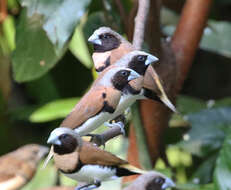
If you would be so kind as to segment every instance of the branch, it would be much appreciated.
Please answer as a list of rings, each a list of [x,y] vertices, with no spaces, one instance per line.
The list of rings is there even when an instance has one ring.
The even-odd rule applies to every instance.
[[[4,21],[7,16],[7,1],[5,0],[0,0],[0,24]]]
[[[98,146],[100,146],[106,144],[106,142],[113,138],[118,136],[122,134],[120,127],[116,126],[114,127],[113,127],[103,132],[102,134],[93,136],[92,140],[91,138],[91,142],[92,142]]]
[[[157,67],[155,67],[156,71],[162,80],[163,81],[166,92],[173,102],[176,97],[176,92],[178,92],[182,86],[183,82],[186,77],[191,65],[201,37],[203,33],[203,29],[207,20],[207,17],[212,0],[187,0],[184,7],[181,19],[178,25],[171,44],[166,43],[162,43],[163,49],[160,59],[161,64]],[[140,111],[144,127],[147,136],[149,151],[154,165],[159,156],[163,155],[162,159],[165,159],[164,150],[162,145],[162,141],[165,130],[168,126],[168,122],[170,117],[170,112],[163,106],[150,100],[144,100],[140,105]],[[128,158],[129,162],[135,165],[139,166],[138,154],[137,146],[134,130],[130,130],[129,138],[130,142],[128,153]],[[160,26],[151,25],[150,23],[147,25],[155,28]],[[151,7],[152,12],[156,12],[159,10],[155,10]]]
[[[172,39],[172,48],[175,54],[176,60],[179,67],[179,78],[177,84],[176,90],[178,93],[182,86],[184,81],[187,76],[189,70],[190,70],[193,59],[203,33],[203,30],[206,24],[211,4],[212,4],[212,0],[188,0],[185,4],[182,12],[181,17],[175,32]]]
[[[139,0],[139,3],[137,15],[135,19],[135,28],[133,38],[133,46],[137,49],[141,49],[144,39],[145,28],[147,19],[148,13],[149,12],[150,0]]]

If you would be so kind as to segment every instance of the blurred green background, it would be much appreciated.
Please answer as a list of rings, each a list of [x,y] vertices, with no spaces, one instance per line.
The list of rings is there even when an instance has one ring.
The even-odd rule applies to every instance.
[[[0,14],[0,148],[1,155],[27,143],[34,143],[45,144],[50,131],[59,125],[61,121],[69,112],[89,87],[96,75],[92,67],[91,57],[92,49],[85,40],[100,26],[109,26],[122,34],[125,33],[118,9],[113,0],[84,0],[80,1],[70,0],[54,0],[50,1],[44,0],[7,0],[6,13],[3,18]],[[225,190],[231,189],[231,97],[231,14],[231,0],[215,0],[212,7],[208,22],[191,70],[180,95],[177,100],[177,107],[184,117],[173,115],[170,122],[170,126],[165,136],[165,141],[168,146],[167,154],[172,168],[167,168],[162,161],[158,160],[156,168],[176,179],[179,189],[200,190],[220,189]],[[163,5],[161,11],[161,29],[164,38],[172,35],[180,15],[184,0],[163,0]],[[53,185],[57,174],[52,164],[45,170],[40,170],[32,182],[25,186],[23,190],[35,189]],[[127,143],[127,138],[118,137],[115,143],[108,143],[107,147],[116,154],[125,158]],[[133,4],[132,0],[121,1],[127,13],[131,8]],[[119,189],[119,181],[101,188]],[[62,177],[60,182],[69,185],[74,183]]]

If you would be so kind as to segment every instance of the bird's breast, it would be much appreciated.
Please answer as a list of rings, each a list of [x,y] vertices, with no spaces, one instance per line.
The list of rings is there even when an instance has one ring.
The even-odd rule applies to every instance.
[[[116,169],[112,167],[103,166],[95,165],[86,165],[82,167],[81,168],[78,172],[69,174],[65,173],[66,176],[78,181],[90,183],[93,183],[95,179],[96,180],[103,181],[111,180],[115,178],[116,178]]]

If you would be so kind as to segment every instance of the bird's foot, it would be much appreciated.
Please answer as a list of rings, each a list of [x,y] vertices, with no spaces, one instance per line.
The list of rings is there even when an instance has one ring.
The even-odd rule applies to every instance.
[[[101,181],[97,180],[96,181],[95,179],[93,184],[88,184],[78,187],[75,188],[75,190],[91,190],[97,188],[101,186]]]
[[[105,122],[104,125],[111,128],[115,127],[119,127],[121,131],[122,135],[126,136],[125,135],[124,123],[121,121],[116,122],[112,122],[108,121],[110,122]]]
[[[105,149],[105,141],[102,135],[98,134],[88,134],[85,136],[90,136],[91,137],[90,142],[91,142],[97,145],[97,146],[101,146],[102,145]]]

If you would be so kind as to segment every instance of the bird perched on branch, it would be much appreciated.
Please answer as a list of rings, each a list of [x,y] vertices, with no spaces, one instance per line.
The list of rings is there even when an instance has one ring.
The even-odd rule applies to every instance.
[[[112,65],[118,60],[126,54],[136,49],[132,45],[132,44],[125,39],[119,34],[108,27],[100,27],[99,29],[95,30],[93,34],[89,37],[88,42],[92,43],[93,44],[94,52],[92,56],[95,68],[97,72],[101,72],[105,69],[111,65]],[[143,88],[146,89],[147,93],[146,97],[149,98],[153,99],[152,96],[152,92],[158,92],[158,94],[162,96],[162,102],[164,102],[173,112],[177,112],[175,107],[168,98],[160,82],[159,78],[157,74],[151,65],[148,68],[144,78]]]
[[[54,148],[54,157],[55,165],[59,170],[63,174],[75,180],[88,183],[81,187],[76,188],[76,190],[90,190],[99,187],[101,184],[101,182],[114,179],[118,177],[127,176],[146,173],[146,172],[131,165],[126,161],[119,158],[112,154],[101,149],[89,142],[83,141],[79,135],[72,130],[68,128],[64,128],[60,127],[52,131],[48,139],[47,143],[52,144]],[[174,185],[172,180],[163,175],[159,173],[157,174],[165,180],[162,187],[166,188]]]
[[[46,147],[34,144],[30,144],[19,148],[16,150],[0,157],[0,189],[3,190],[15,190],[19,189],[24,185],[30,181],[35,173],[37,168],[37,166],[42,157],[44,157],[48,152],[48,148]]]
[[[102,125],[104,122],[114,118],[116,113],[117,108],[122,96],[123,91],[127,91],[129,96],[133,96],[133,94],[129,93],[127,89],[134,88],[128,84],[128,82],[140,77],[138,73],[128,68],[122,67],[116,67],[118,68],[113,68],[102,73],[95,81],[90,89],[81,99],[76,105],[69,115],[64,119],[60,126],[69,128],[73,129],[81,136],[85,135],[91,132]],[[141,83],[138,88],[141,89],[142,85]]]

